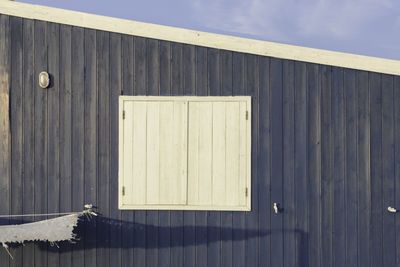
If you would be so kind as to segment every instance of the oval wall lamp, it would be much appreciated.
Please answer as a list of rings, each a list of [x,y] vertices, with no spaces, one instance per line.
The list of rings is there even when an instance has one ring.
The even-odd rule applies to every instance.
[[[39,86],[44,89],[48,88],[48,87],[50,84],[50,77],[48,73],[49,72],[43,71],[41,73],[40,71],[39,78]]]

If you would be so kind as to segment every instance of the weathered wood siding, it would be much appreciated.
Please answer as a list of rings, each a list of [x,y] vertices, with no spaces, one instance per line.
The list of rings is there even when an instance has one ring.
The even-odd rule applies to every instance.
[[[400,266],[400,218],[386,211],[388,206],[400,207],[400,77],[193,46],[0,15],[0,84],[1,102],[9,89],[10,109],[1,106],[0,197],[0,214],[35,213],[80,210],[86,202],[95,204],[102,216],[80,226],[78,230],[81,239],[76,245],[60,244],[60,249],[44,244],[28,244],[10,249],[15,259],[10,261],[4,250],[0,250],[0,266],[141,266],[360,266]],[[252,95],[252,212],[118,211],[118,95]],[[37,83],[38,72],[46,70],[52,75],[52,86],[46,90],[40,89]],[[284,209],[280,214],[274,214],[271,207],[275,201]],[[1,224],[21,221],[1,219]]]

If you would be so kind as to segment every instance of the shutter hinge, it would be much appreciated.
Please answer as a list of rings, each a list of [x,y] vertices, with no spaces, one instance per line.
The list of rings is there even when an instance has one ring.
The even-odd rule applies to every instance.
[[[124,197],[125,193],[125,186],[123,186],[122,189],[122,194]]]
[[[249,113],[250,112],[246,111],[246,116],[245,114],[246,120],[248,120]]]
[[[248,197],[248,188],[246,186],[245,191],[245,196]]]
[[[122,117],[124,120],[125,118],[125,110],[123,110]]]

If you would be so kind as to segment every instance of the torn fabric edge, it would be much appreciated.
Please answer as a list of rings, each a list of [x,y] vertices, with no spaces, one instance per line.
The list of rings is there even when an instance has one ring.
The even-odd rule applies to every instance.
[[[29,223],[14,225],[6,225],[0,226],[0,242],[4,248],[8,248],[7,244],[14,243],[21,243],[32,241],[40,241],[49,242],[52,244],[62,241],[69,241],[71,242],[77,238],[73,232],[81,216],[98,216],[92,209],[92,204],[86,204],[84,212],[71,213],[71,214],[55,218]]]

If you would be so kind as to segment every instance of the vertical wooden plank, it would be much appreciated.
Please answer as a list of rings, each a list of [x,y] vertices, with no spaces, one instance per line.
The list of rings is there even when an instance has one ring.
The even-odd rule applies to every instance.
[[[132,188],[128,189],[129,194],[127,195],[130,199],[130,204],[140,205],[141,204],[146,204],[146,146],[147,138],[146,133],[147,103],[138,101],[133,103],[133,114],[127,114],[125,119],[128,123],[133,123],[133,132],[132,136],[133,140],[132,159]],[[128,173],[127,177],[131,176]],[[125,163],[129,165],[129,162]]]
[[[396,182],[400,180],[400,120],[400,105],[394,105],[394,124],[395,130],[394,134],[395,146],[395,182],[395,193],[396,207],[399,207],[400,201],[400,183]],[[400,265],[400,220],[397,216],[395,220],[396,234],[396,265]],[[396,76],[394,79],[394,103],[400,103],[400,77]]]
[[[147,39],[147,60],[146,64],[147,68],[147,87],[148,95],[159,95],[160,87],[160,65],[159,40]],[[158,224],[158,211],[148,211],[146,221],[146,266],[158,266],[158,233],[154,229]],[[157,142],[152,148],[149,148],[149,143],[147,150],[148,155],[147,166],[148,184],[147,188],[148,192],[147,197],[152,196],[158,196],[159,174],[158,161],[158,157],[153,157],[150,151],[153,151],[153,155],[159,155]],[[149,140],[158,140],[159,136],[158,127],[159,126],[158,119],[159,114],[158,104],[155,111],[149,104],[148,116],[154,111],[154,121],[154,125],[150,125],[150,120],[148,120],[148,126],[147,128]],[[154,172],[153,176],[157,186],[150,186],[150,172]],[[153,137],[150,137],[150,131],[154,131]],[[158,202],[158,198],[153,200]],[[154,191],[148,191],[150,190],[156,190]]]
[[[271,59],[270,66],[270,75],[271,97],[271,116],[271,177],[274,179],[271,182],[271,203],[277,203],[281,208],[284,204],[283,193],[283,131],[283,87],[283,65],[281,60],[275,59]],[[283,215],[274,213],[271,217],[271,242],[273,245],[271,248],[271,255],[275,255],[271,259],[271,266],[283,266]],[[265,192],[259,192],[260,195]]]
[[[370,227],[371,231],[370,245],[371,261],[371,266],[383,266],[383,229],[382,220],[383,216],[382,187],[383,183],[382,182],[382,93],[381,74],[370,73],[369,77],[370,99],[370,110],[371,114],[370,125],[370,131],[371,145],[370,145],[371,161],[371,223]]]
[[[213,116],[212,125],[212,182],[211,188],[212,192],[212,205],[221,206],[225,204],[226,200],[226,138],[226,108],[224,102],[212,102],[212,112]]]
[[[321,236],[322,240],[321,245],[321,266],[333,266],[333,188],[333,159],[332,112],[332,87],[331,89],[332,81],[332,76],[331,67],[321,66],[319,74],[320,74],[321,84],[321,178],[321,214],[322,218],[321,225],[321,229],[323,229]]]
[[[307,64],[308,94],[308,154],[308,176],[309,180],[308,187],[308,195],[309,225],[313,227],[309,227],[309,252],[310,266],[320,266],[321,256],[321,226],[320,205],[321,183],[321,150],[320,146],[321,136],[320,113],[320,86],[318,76],[319,78],[319,66],[315,64]]]
[[[71,68],[72,70],[71,61],[71,26],[60,25],[60,110],[60,188],[60,195],[59,199],[60,205],[60,212],[70,212],[72,208],[72,180],[71,176],[72,160],[71,148],[72,146],[72,113],[71,96],[72,92],[71,83]],[[71,248],[70,243],[61,251],[60,260],[60,266],[72,266],[72,260],[70,252]]]
[[[122,94],[127,95],[133,95],[134,71],[134,42],[132,36],[123,35],[122,38]],[[132,223],[134,219],[134,211],[122,211],[122,250],[122,266],[133,266],[133,251],[134,239],[132,227]]]
[[[134,125],[133,119],[128,119],[127,115],[123,122],[124,126],[123,127],[124,131],[123,135],[124,143],[123,155],[124,159],[123,168],[123,175],[124,179],[123,182],[123,186],[125,186],[125,195],[123,196],[122,203],[125,204],[132,204],[133,202],[132,200],[135,189],[133,185],[134,179],[132,176],[133,173],[134,139],[133,129]],[[131,117],[133,117],[134,111],[134,101],[124,101],[123,108],[126,114],[130,114]]]
[[[0,141],[0,189],[2,193],[0,197],[0,210],[1,214],[9,214],[11,210],[9,202],[10,198],[11,168],[11,147],[10,110],[10,53],[11,36],[10,31],[10,20],[8,16],[0,15],[0,91]],[[5,251],[0,253],[0,260],[8,266],[9,262],[8,255]],[[8,220],[1,220],[0,224],[8,224]]]
[[[171,211],[171,227],[175,229],[174,233],[171,237],[171,266],[177,266],[175,267],[183,266],[183,211]],[[171,43],[171,95],[183,95],[183,49],[182,44],[176,43]],[[175,146],[177,146],[179,141],[174,139]],[[179,196],[181,192],[176,192],[175,196]],[[177,107],[175,104],[174,109],[174,114]],[[174,187],[179,189],[179,184]],[[176,157],[177,160],[181,157]]]
[[[84,114],[84,199],[85,203],[97,204],[97,121],[97,110],[98,96],[97,87],[96,42],[96,31],[94,30],[85,29],[84,33],[85,51],[85,62],[84,99],[85,103]],[[84,266],[91,267],[96,267],[96,220],[92,220],[85,223],[85,241]]]
[[[183,245],[183,266],[194,266],[195,264],[196,253],[195,234],[195,212],[190,211],[186,211],[184,214],[184,229],[183,238],[184,236]],[[189,45],[183,45],[183,93],[186,95],[195,95],[196,93],[196,50],[195,46]],[[188,143],[189,146],[189,140]]]
[[[245,259],[246,261],[245,236],[245,214],[241,212],[234,212],[233,215],[233,224],[234,228],[232,233],[233,239],[232,250],[233,248],[233,266],[246,266]],[[245,69],[246,71],[245,62],[245,58],[243,54],[237,53],[233,53],[232,60],[232,64],[233,74],[232,81],[233,95],[246,95],[245,86]]]
[[[71,100],[72,104],[72,210],[77,211],[82,210],[85,203],[84,202],[84,111],[85,107],[84,88],[84,31],[82,28],[74,27],[72,29],[71,44],[71,63],[72,67],[71,76],[72,80],[71,81],[72,96]],[[73,266],[79,266],[84,264],[83,242],[79,242],[73,246],[72,261]]]
[[[188,129],[188,184],[188,204],[191,205],[199,202],[199,155],[199,132],[200,128],[199,117],[200,119],[199,104],[201,103],[195,102],[189,102],[188,113],[189,126]]]
[[[155,205],[160,204],[164,204],[160,200],[159,196],[160,194],[160,168],[159,170],[160,162],[160,103],[154,102],[148,102],[147,121],[147,140],[148,138],[147,147],[147,168],[146,170],[147,174],[146,199],[146,203]],[[149,211],[147,215],[151,214]],[[152,259],[148,259],[151,261]]]
[[[187,102],[174,102],[173,118],[173,122],[171,125],[173,128],[173,139],[174,151],[171,156],[176,159],[174,164],[170,165],[172,166],[175,165],[174,171],[171,176],[172,178],[172,185],[171,190],[173,197],[173,203],[182,205],[187,203]],[[182,218],[178,221],[180,222],[179,226],[181,227],[183,222],[183,218],[183,213],[177,215]],[[179,255],[179,261],[181,261],[183,256]]]
[[[34,70],[34,57],[33,53],[34,31],[34,21],[24,19],[23,22],[23,88],[23,150],[23,202],[22,204],[23,208],[23,213],[32,214],[34,211],[34,179],[32,179],[34,176],[34,105],[33,96],[34,80],[33,76]],[[34,243],[27,243],[23,248],[23,266],[29,266],[34,260]],[[25,218],[24,222],[32,221],[32,218]]]
[[[308,234],[309,230],[308,215],[308,199],[307,160],[308,153],[307,146],[307,131],[308,119],[307,109],[308,105],[307,98],[307,80],[306,63],[295,62],[295,134],[295,186],[296,190],[295,199],[296,234],[295,262],[295,266],[309,266],[309,239]]]
[[[271,195],[264,192],[270,192],[271,186],[271,130],[270,120],[271,114],[271,99],[270,76],[270,59],[265,57],[259,57],[259,102],[261,103],[259,107],[259,152],[259,182],[258,189],[260,193],[258,197],[259,219],[258,217],[259,229],[259,245],[260,247],[259,262],[268,267],[271,266],[271,234],[267,232],[271,229],[271,216],[272,212]],[[285,213],[291,211],[286,209],[288,208],[285,203]],[[233,251],[234,259],[238,251]],[[234,221],[234,228],[239,227]],[[238,215],[234,214],[234,219],[240,216]],[[233,241],[236,242],[244,242],[242,241]],[[238,75],[236,72],[234,76]],[[260,251],[262,250],[266,253]]]
[[[382,204],[381,208],[383,212],[383,238],[383,266],[396,266],[396,243],[395,220],[395,216],[385,210],[385,208],[394,206],[395,200],[395,165],[394,149],[395,145],[394,132],[394,81],[393,76],[383,74],[382,77],[382,176]]]
[[[225,139],[225,188],[225,198],[223,202],[225,206],[238,206],[240,202],[239,199],[245,199],[245,188],[241,187],[242,181],[246,176],[240,176],[240,163],[241,159],[240,142],[245,143],[246,139],[240,139],[240,121],[245,121],[245,112],[240,114],[240,102],[227,102],[225,105],[225,116],[226,114],[225,131],[226,136]],[[224,241],[231,240],[232,217],[229,212],[225,212],[220,215],[222,216],[221,221],[225,228],[230,229],[227,234],[223,229],[222,231],[225,235],[222,239],[222,248],[224,248]],[[222,254],[226,253],[228,258],[223,260],[231,262],[232,261],[231,254],[231,244],[227,243],[228,247]]]
[[[146,38],[135,37],[134,40],[135,43],[134,48],[134,95],[147,95],[146,82],[146,50]],[[135,245],[134,250],[134,265],[141,266],[145,266],[145,257],[146,251],[144,246],[146,239],[146,234],[144,226],[146,223],[146,211],[136,211],[134,214],[135,218],[134,222],[141,227],[135,227],[134,234]]]
[[[211,205],[212,201],[212,181],[213,172],[212,155],[213,149],[212,145],[213,126],[213,112],[212,103],[199,103],[198,106],[199,122],[198,135],[198,177],[197,175],[198,182],[198,186],[196,190],[198,190],[198,203],[207,205]],[[189,160],[192,161],[191,157]]]
[[[59,122],[60,89],[59,85],[60,79],[59,67],[60,61],[59,54],[60,56],[60,35],[59,37],[60,27],[58,24],[50,23],[48,25],[48,71],[53,79],[48,94],[48,123],[49,127],[48,140],[48,152],[49,156],[48,163],[48,212],[51,213],[59,212],[59,195],[60,190],[59,186],[60,182],[59,170],[60,146],[60,120]],[[48,266],[59,266],[59,255],[57,251],[50,250],[48,254]]]
[[[370,248],[371,198],[371,183],[370,160],[370,107],[369,84],[368,85],[369,75],[367,72],[357,72],[356,82],[358,102],[358,172],[358,197],[359,201],[358,222],[358,262],[359,266],[370,266],[370,261],[371,257]]]
[[[239,170],[238,170],[240,178],[238,182],[238,191],[237,195],[242,197],[238,198],[238,206],[244,206],[248,205],[251,199],[251,192],[248,191],[246,195],[246,190],[250,190],[249,187],[248,174],[249,176],[249,168],[250,168],[247,156],[248,154],[248,149],[249,143],[247,138],[249,134],[248,124],[248,117],[246,120],[246,113],[250,112],[251,108],[246,101],[239,102],[239,120],[238,125],[239,123],[238,129],[239,128],[238,132],[239,138]]]
[[[10,111],[10,127],[12,136],[11,141],[11,208],[11,214],[22,214],[23,210],[23,137],[23,107],[22,103],[23,99],[23,63],[23,22],[22,18],[12,17],[10,18],[11,48],[11,70]],[[18,246],[11,249],[11,253],[14,259],[10,262],[10,266],[22,266],[22,246]],[[13,223],[22,223],[19,217],[16,221],[14,217]]]
[[[295,191],[296,191],[294,178],[295,174],[294,165],[294,140],[295,136],[294,127],[295,122],[294,121],[294,96],[295,92],[294,79],[294,61],[284,61],[283,64],[283,197],[284,203],[283,226],[283,266],[287,267],[294,266],[295,260],[295,243],[296,239],[295,218]],[[262,191],[267,192],[267,188]],[[267,152],[260,152],[263,153],[268,153],[268,149]],[[261,110],[260,114],[264,113]]]
[[[96,261],[98,266],[109,266],[110,256],[110,238],[109,225],[110,205],[109,207],[110,194],[109,190],[110,184],[110,127],[110,87],[109,80],[110,76],[109,61],[110,50],[109,43],[110,42],[109,33],[100,31],[97,31],[96,37],[97,69],[98,99],[98,108],[97,112],[98,120],[97,128],[98,134],[98,180],[97,195],[99,196],[98,201],[98,207],[104,218],[100,218],[99,223],[97,226],[97,259]]]
[[[345,201],[345,182],[346,184],[345,175],[345,147],[346,143],[345,136],[345,104],[343,82],[343,69],[339,68],[333,68],[332,79],[332,112],[333,134],[333,151],[334,149],[333,160],[334,202],[334,219],[333,217],[334,229],[333,245],[334,253],[334,262],[335,266],[345,266],[345,255],[346,249],[345,245],[346,235],[345,229],[346,223],[345,213],[346,208]]]
[[[260,251],[258,245],[258,235],[251,234],[254,231],[258,231],[259,229],[258,221],[259,209],[257,200],[259,195],[258,188],[259,183],[258,168],[259,143],[258,139],[259,133],[259,79],[258,58],[253,55],[245,55],[246,73],[246,82],[245,80],[246,95],[250,95],[252,98],[251,123],[252,127],[251,138],[251,158],[252,160],[251,165],[252,182],[251,203],[252,209],[250,213],[246,214],[245,227],[246,225],[246,266],[258,266],[259,262],[258,261]],[[281,118],[282,114],[277,114],[278,118]],[[281,101],[278,97],[277,102]]]
[[[47,22],[35,21],[34,51],[35,65],[35,85],[34,89],[35,109],[35,152],[34,156],[35,170],[35,213],[47,213],[47,182],[48,174],[47,170],[48,162],[48,146],[47,142],[48,132],[48,124],[47,117],[48,113],[47,104],[47,97],[48,91],[39,87],[38,82],[38,74],[42,71],[47,69],[47,49],[42,49],[47,46],[46,40],[47,28]],[[35,265],[44,267],[47,266],[47,252],[36,246],[35,249]],[[40,220],[44,217],[36,218],[36,220]]]
[[[357,184],[357,123],[358,125],[357,116],[357,104],[358,106],[356,90],[356,72],[352,70],[345,70],[344,77],[344,87],[346,103],[346,107],[345,111],[346,117],[346,163],[346,204],[346,266],[357,266],[358,261],[357,244],[358,237],[357,218],[358,211]]]
[[[232,144],[232,148],[230,145],[226,145],[226,155],[238,155],[239,151],[239,118],[239,103],[232,104],[234,105],[227,104],[226,108],[227,108],[226,114],[231,114],[226,124],[227,144]],[[221,215],[221,225],[224,226],[221,231],[221,266],[233,266],[232,243],[232,212],[223,212]],[[232,88],[233,78],[233,69],[232,52],[228,51],[221,51],[221,95],[229,96],[233,94]],[[238,164],[239,158],[227,160],[226,165],[226,177],[227,181],[226,186],[226,192],[235,192],[235,194],[228,194],[233,197],[225,199],[229,203],[239,204],[234,200],[237,200],[238,186],[239,175]]]
[[[110,134],[110,209],[110,217],[118,222],[121,220],[121,213],[118,209],[118,162],[118,146],[119,128],[118,130],[119,115],[118,100],[122,90],[122,81],[121,36],[120,34],[111,33],[110,36],[110,61]],[[119,223],[111,227],[110,236],[110,243],[111,247],[110,252],[110,266],[122,266],[121,257],[121,225]]]
[[[166,267],[171,266],[170,257],[171,234],[170,225],[170,211],[159,211],[159,223],[158,238],[159,242],[158,259],[158,266]],[[171,67],[170,63],[171,57],[171,53],[170,42],[160,41],[159,45],[160,63],[160,95],[171,95]]]
[[[221,243],[220,239],[221,235],[220,230],[220,212],[209,212],[207,220],[207,264],[210,265],[219,266],[221,262]],[[219,50],[215,49],[208,49],[207,54],[208,52],[207,58],[208,60],[207,65],[208,81],[209,95],[220,95],[220,57]],[[215,170],[213,165],[213,167],[213,173]]]

